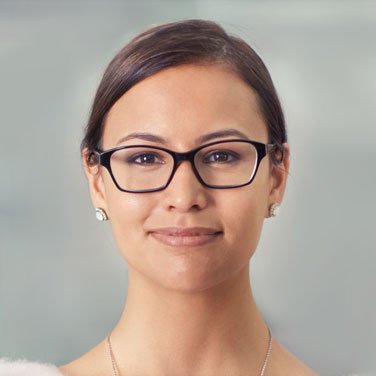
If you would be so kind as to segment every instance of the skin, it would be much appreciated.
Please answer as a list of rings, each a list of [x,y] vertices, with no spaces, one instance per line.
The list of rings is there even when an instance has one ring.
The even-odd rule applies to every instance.
[[[165,190],[144,194],[127,193],[117,190],[106,169],[87,166],[83,152],[83,161],[93,205],[104,209],[109,217],[115,239],[122,256],[127,261],[129,282],[127,298],[122,315],[114,329],[111,338],[114,354],[122,375],[133,376],[173,376],[258,375],[264,360],[268,342],[267,328],[255,303],[250,285],[249,262],[257,247],[264,220],[269,217],[269,206],[275,202],[282,203],[289,169],[289,146],[286,142],[284,163],[277,167],[271,163],[269,155],[263,159],[252,184],[234,189],[212,189],[204,187],[196,178],[188,161],[181,164],[169,186]],[[126,141],[120,145],[146,144],[163,146],[176,151],[187,151],[198,146],[194,139],[203,134],[225,128],[235,128],[246,134],[250,140],[268,143],[267,128],[258,106],[256,96],[252,89],[227,67],[220,65],[188,65],[166,69],[136,84],[115,103],[109,112],[105,125],[102,148],[106,150],[116,146],[120,138],[134,131],[152,132],[167,139],[167,145],[137,139]],[[190,227],[194,226],[213,227],[223,231],[223,235],[205,246],[174,248],[158,243],[148,232],[151,228],[169,226]],[[108,355],[106,339],[75,361],[59,368],[65,375],[112,375],[112,370]],[[273,349],[266,371],[266,375],[317,375],[273,338]],[[239,138],[232,136],[223,139]]]

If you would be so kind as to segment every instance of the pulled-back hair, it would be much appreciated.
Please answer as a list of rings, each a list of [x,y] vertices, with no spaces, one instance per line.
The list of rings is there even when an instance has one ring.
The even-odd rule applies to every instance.
[[[91,162],[92,151],[100,146],[107,114],[116,101],[133,86],[142,80],[166,68],[186,64],[224,64],[230,68],[253,89],[256,94],[259,106],[267,127],[269,142],[279,146],[279,150],[283,151],[282,143],[287,142],[286,126],[282,109],[270,75],[262,60],[257,54],[243,39],[229,34],[219,25],[213,21],[194,19],[167,23],[151,27],[139,34],[120,50],[109,64],[105,71],[96,93],[83,139],[81,143],[81,152],[87,147],[87,161]],[[278,165],[280,161],[272,154],[272,162]]]

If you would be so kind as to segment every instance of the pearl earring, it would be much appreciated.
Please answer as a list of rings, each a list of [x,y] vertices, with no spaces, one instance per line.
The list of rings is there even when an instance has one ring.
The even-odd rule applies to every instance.
[[[270,206],[269,213],[270,217],[274,217],[278,215],[279,213],[280,204],[278,203],[274,203]]]
[[[97,220],[102,221],[107,221],[108,219],[108,217],[105,211],[101,208],[95,208],[95,215],[97,219]]]

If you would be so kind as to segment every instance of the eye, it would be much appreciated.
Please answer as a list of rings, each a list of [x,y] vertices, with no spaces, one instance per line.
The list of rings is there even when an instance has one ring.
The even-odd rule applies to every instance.
[[[139,153],[132,156],[127,159],[127,163],[131,163],[143,165],[152,165],[157,163],[158,164],[162,164],[165,162],[158,158],[158,154],[152,153]],[[157,158],[159,162],[156,162]]]
[[[233,162],[239,159],[237,153],[233,152],[229,152],[224,150],[218,150],[209,153],[204,156],[203,161],[206,163],[213,163],[217,162],[222,163]]]

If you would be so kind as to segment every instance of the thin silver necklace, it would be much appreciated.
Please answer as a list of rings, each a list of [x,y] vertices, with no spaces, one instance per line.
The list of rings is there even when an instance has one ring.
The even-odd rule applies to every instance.
[[[107,336],[107,341],[111,360],[113,372],[113,376],[121,376],[119,370],[118,372],[118,367],[113,354],[112,347],[110,339],[112,332]],[[271,353],[272,347],[272,337],[270,329],[267,326],[269,337],[268,348],[263,364],[260,374],[260,376],[264,376],[264,375],[269,358]]]

